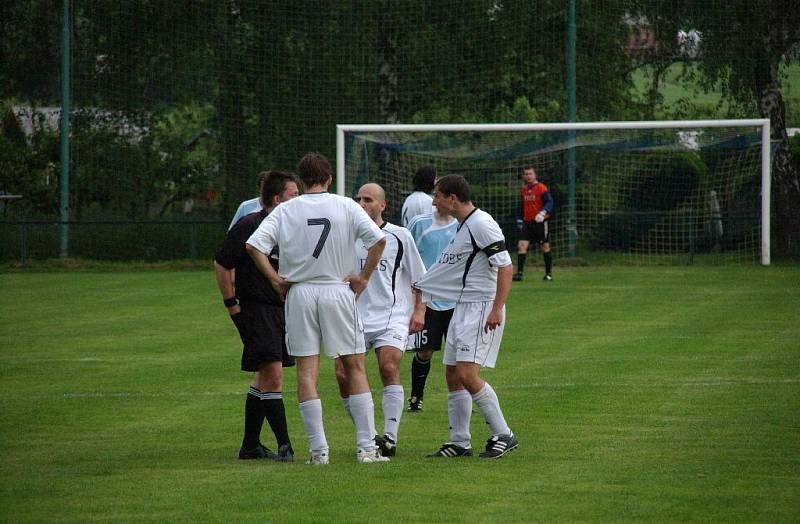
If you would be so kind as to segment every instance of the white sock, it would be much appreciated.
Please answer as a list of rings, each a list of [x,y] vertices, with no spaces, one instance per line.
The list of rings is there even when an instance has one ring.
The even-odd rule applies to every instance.
[[[450,391],[448,395],[448,415],[450,427],[450,442],[465,448],[471,447],[470,423],[472,404],[472,399],[467,390]]]
[[[349,397],[346,397],[341,399],[342,403],[347,414],[351,421],[353,421],[353,415],[352,415],[350,406]]]
[[[472,396],[472,400],[477,404],[479,409],[490,427],[493,435],[510,435],[511,431],[507,424],[500,407],[498,397],[488,381],[479,392]]]
[[[367,451],[375,450],[375,445],[374,438],[376,434],[374,419],[374,406],[371,392],[367,392],[349,396],[349,403],[350,409],[356,428],[356,443],[358,448]]]
[[[299,403],[299,406],[303,424],[309,440],[309,448],[312,453],[327,452],[329,448],[324,431],[322,415],[322,407],[320,399],[314,399]]]
[[[398,439],[399,424],[404,408],[404,389],[402,385],[390,385],[383,388],[382,406],[384,415],[384,434],[390,437],[396,443]]]

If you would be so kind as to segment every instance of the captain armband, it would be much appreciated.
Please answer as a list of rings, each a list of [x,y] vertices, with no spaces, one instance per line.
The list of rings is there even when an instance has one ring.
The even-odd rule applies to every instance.
[[[488,245],[481,250],[488,256],[486,257],[491,257],[497,254],[507,250],[504,240],[501,240]]]

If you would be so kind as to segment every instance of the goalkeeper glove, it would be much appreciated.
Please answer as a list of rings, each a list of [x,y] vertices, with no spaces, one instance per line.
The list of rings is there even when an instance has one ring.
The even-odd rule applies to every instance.
[[[534,220],[538,223],[542,223],[545,219],[546,213],[546,211],[542,210],[536,215]]]
[[[522,219],[517,219],[516,222],[517,229],[520,231],[522,231],[524,226],[524,223]]]

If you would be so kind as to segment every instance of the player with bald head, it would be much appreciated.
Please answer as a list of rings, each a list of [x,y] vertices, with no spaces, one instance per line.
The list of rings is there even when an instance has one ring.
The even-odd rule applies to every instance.
[[[384,417],[384,432],[376,437],[376,444],[384,456],[395,456],[400,419],[404,409],[405,396],[399,373],[399,365],[407,345],[409,333],[419,331],[423,323],[412,324],[411,318],[415,305],[411,284],[421,278],[425,271],[424,266],[412,236],[405,228],[386,222],[383,217],[387,204],[384,190],[379,184],[369,183],[360,187],[356,200],[372,220],[385,234],[386,246],[369,282],[357,301],[357,308],[362,322],[366,348],[375,348],[380,374],[384,386],[382,402]],[[349,391],[343,365],[337,362],[337,378],[345,409],[349,412]],[[367,248],[362,241],[356,241],[355,250],[358,265],[362,266],[367,261]]]

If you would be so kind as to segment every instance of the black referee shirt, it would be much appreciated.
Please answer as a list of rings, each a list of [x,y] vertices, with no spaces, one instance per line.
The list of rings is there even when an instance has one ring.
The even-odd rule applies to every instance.
[[[270,285],[267,279],[258,269],[246,250],[246,241],[259,226],[268,213],[264,209],[247,215],[240,220],[227,232],[224,242],[215,256],[215,261],[227,269],[235,269],[235,279],[236,297],[241,300],[250,300],[279,305],[283,304],[279,296]],[[278,262],[271,254],[268,258],[273,268],[278,269]]]

